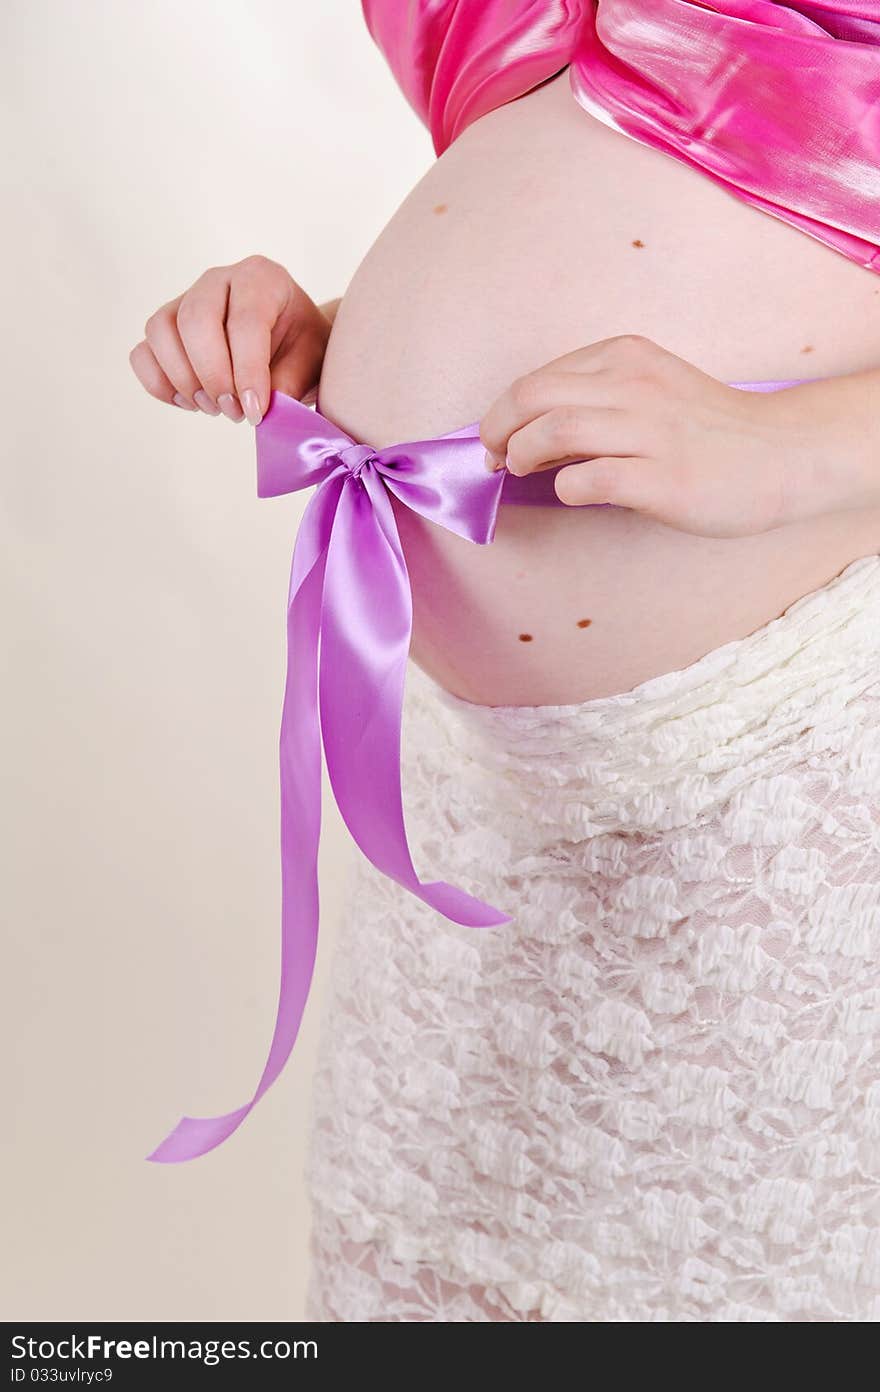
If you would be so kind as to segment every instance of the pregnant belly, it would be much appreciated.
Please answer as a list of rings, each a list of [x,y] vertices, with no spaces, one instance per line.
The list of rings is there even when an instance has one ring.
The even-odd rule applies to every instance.
[[[619,333],[642,333],[722,380],[790,379],[841,374],[876,364],[880,325],[878,277],[796,230],[740,202],[700,174],[603,126],[575,103],[566,70],[542,87],[472,124],[414,188],[366,256],[344,296],[330,340],[320,386],[321,410],[355,438],[376,446],[441,434],[478,419],[513,378],[579,346]],[[880,551],[880,511],[839,514],[754,537],[718,540],[688,536],[623,508],[504,507],[493,544],[478,548],[396,506],[415,601],[412,658],[438,682],[466,700],[493,705],[566,704],[621,692],[655,675],[687,665],[718,645],[750,633],[860,556]]]

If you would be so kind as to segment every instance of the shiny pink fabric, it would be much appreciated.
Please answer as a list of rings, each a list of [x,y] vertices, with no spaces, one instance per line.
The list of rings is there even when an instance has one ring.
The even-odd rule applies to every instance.
[[[713,4],[684,0],[361,0],[367,26],[410,104],[428,127],[438,156],[477,118],[518,97],[568,66],[572,93],[586,111],[612,128],[689,164],[757,208],[795,226],[863,266],[880,272],[880,0],[825,0],[794,4],[765,0],[726,0]]]

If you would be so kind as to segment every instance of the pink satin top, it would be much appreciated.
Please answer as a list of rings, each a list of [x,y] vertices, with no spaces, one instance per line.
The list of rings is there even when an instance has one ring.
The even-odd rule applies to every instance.
[[[436,153],[441,154],[475,119],[522,95],[568,66],[572,94],[586,111],[610,127],[693,166],[739,198],[796,227],[866,267],[880,272],[880,0],[816,0],[812,3],[778,3],[774,0],[727,0],[703,4],[690,0],[361,0],[367,26],[408,101],[430,131]]]

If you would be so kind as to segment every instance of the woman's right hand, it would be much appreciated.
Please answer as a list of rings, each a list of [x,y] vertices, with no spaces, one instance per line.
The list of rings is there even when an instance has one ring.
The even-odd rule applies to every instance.
[[[133,371],[147,392],[157,400],[183,408],[258,424],[268,407],[270,391],[276,388],[299,400],[314,398],[338,300],[321,310],[280,264],[256,254],[231,266],[209,267],[186,292],[158,308],[147,320],[143,338],[128,355]]]

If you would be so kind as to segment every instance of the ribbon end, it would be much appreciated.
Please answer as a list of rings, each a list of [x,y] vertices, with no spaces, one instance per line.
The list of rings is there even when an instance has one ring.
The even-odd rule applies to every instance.
[[[176,1126],[145,1159],[155,1163],[181,1163],[204,1154],[222,1144],[238,1127],[251,1110],[251,1103],[231,1113],[219,1117],[203,1118],[183,1117]]]
[[[492,906],[461,889],[446,882],[436,881],[429,885],[421,886],[425,900],[447,918],[462,925],[477,928],[502,926],[513,922],[512,916]]]

